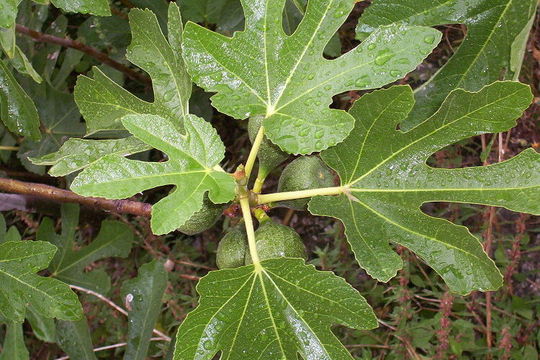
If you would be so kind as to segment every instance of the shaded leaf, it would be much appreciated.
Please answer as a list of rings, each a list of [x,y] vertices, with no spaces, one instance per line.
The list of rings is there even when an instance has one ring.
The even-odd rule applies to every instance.
[[[29,75],[36,82],[40,83],[42,79],[21,49],[16,45],[15,28],[15,20],[7,29],[0,29],[0,45],[12,65],[19,73]]]
[[[174,360],[203,359],[211,360],[220,350],[222,359],[297,359],[297,353],[305,359],[352,359],[348,352],[331,331],[331,325],[339,324],[356,329],[372,329],[378,325],[373,312],[363,297],[342,279],[329,272],[321,272],[299,259],[282,259],[263,260],[258,271],[253,265],[211,272],[198,283],[197,290],[200,295],[200,304],[184,321],[178,330]]]
[[[45,173],[45,168],[31,163],[30,158],[39,157],[59,149],[66,139],[73,137],[81,137],[84,133],[84,126],[80,119],[80,114],[73,98],[72,94],[56,90],[49,83],[37,84],[33,83],[30,79],[23,79],[21,83],[25,88],[37,107],[41,122],[41,127],[43,131],[43,136],[39,142],[33,141],[26,141],[22,143],[18,155],[25,167],[32,172],[41,173]]]
[[[97,360],[94,352],[88,324],[86,318],[84,318],[78,321],[56,321],[57,344],[70,358],[78,360]]]
[[[26,317],[32,328],[33,333],[36,337],[42,341],[51,343],[56,342],[56,327],[54,319],[44,317],[39,314],[32,306],[27,308]]]
[[[352,129],[354,120],[345,111],[327,108],[332,102],[332,96],[345,91],[377,88],[400,78],[413,69],[435,46],[441,34],[433,29],[422,27],[392,26],[379,29],[368,39],[355,49],[335,60],[326,60],[321,56],[325,46],[348,16],[355,2],[347,0],[310,0],[305,17],[294,34],[288,37],[284,32],[281,19],[285,0],[247,0],[243,2],[246,21],[246,30],[235,33],[231,39],[192,23],[187,23],[184,38],[184,50],[186,62],[195,82],[207,91],[218,93],[212,97],[213,105],[220,111],[239,119],[260,115],[265,115],[264,125],[269,139],[287,152],[305,154],[325,149],[342,141]],[[431,44],[423,41],[426,37],[432,38]]]
[[[14,133],[19,135],[28,137],[34,140],[39,140],[41,136],[39,128],[39,116],[33,101],[18,83],[4,61],[0,60],[0,118],[9,130]]]
[[[127,198],[145,190],[165,185],[175,185],[176,189],[153,206],[151,224],[154,234],[164,234],[172,231],[181,226],[196,212],[201,209],[204,195],[207,191],[211,201],[215,203],[226,203],[235,197],[235,182],[231,175],[224,172],[218,165],[224,156],[225,149],[216,131],[209,123],[193,115],[189,115],[184,118],[185,136],[168,121],[156,115],[128,115],[121,120],[123,124],[134,136],[167,154],[169,161],[157,163],[129,160],[117,155],[106,156],[83,171],[72,184],[72,190],[84,196],[96,196],[116,199]]]
[[[153,261],[140,267],[139,274],[137,278],[124,282],[122,289],[122,296],[129,305],[128,318],[128,329],[126,350],[124,354],[124,359],[129,360],[143,360],[147,358],[147,354],[150,341],[157,319],[161,312],[162,304],[162,298],[167,285],[167,273],[164,268],[162,263],[158,261]]]
[[[67,285],[58,280],[39,276],[34,273],[46,268],[56,252],[56,247],[50,243],[38,241],[8,241],[0,244],[0,281],[3,285],[0,289],[0,315],[9,320],[20,322],[24,320],[27,305],[30,305],[43,316],[69,320],[79,319],[82,315],[82,309],[77,297]]]
[[[54,224],[51,219],[45,218],[40,225],[37,235],[37,240],[47,241],[57,246],[59,250],[51,262],[49,269],[51,276],[71,285],[76,285],[102,293],[107,293],[110,288],[110,278],[102,268],[85,273],[85,268],[94,262],[108,257],[120,257],[124,258],[128,256],[133,242],[133,235],[131,229],[125,224],[118,221],[105,220],[101,224],[101,228],[96,238],[88,245],[75,251],[75,234],[79,219],[79,206],[74,204],[62,204],[62,233],[58,236],[54,230]]]
[[[427,25],[431,26],[458,23],[467,25],[467,35],[457,51],[435,76],[415,91],[416,104],[407,120],[403,121],[402,128],[409,128],[420,123],[436,112],[448,94],[459,87],[469,91],[478,91],[484,86],[497,80],[514,78],[515,69],[511,69],[512,48],[516,37],[520,34],[535,11],[537,0],[376,0],[366,11],[359,21],[357,32],[364,35],[376,31],[377,27],[396,23],[412,25]]]
[[[534,175],[540,171],[540,156],[530,149],[507,161],[490,166],[455,169],[432,168],[425,163],[434,152],[463,139],[480,134],[506,131],[515,125],[515,121],[528,106],[531,99],[530,89],[523,84],[511,82],[497,82],[476,93],[458,90],[452,92],[435,115],[420,125],[407,132],[396,130],[396,126],[405,118],[414,105],[413,93],[409,87],[395,87],[363,96],[350,111],[357,120],[356,126],[350,137],[340,145],[321,154],[324,161],[338,172],[345,194],[333,197],[316,197],[311,200],[309,207],[311,213],[339,218],[345,224],[347,238],[360,265],[372,276],[381,281],[388,281],[402,266],[401,258],[388,246],[390,241],[409,248],[440,274],[453,291],[463,294],[476,290],[496,290],[502,283],[502,277],[492,261],[485,254],[479,241],[465,227],[454,225],[446,220],[430,217],[419,210],[422,204],[428,202],[447,202],[470,203],[504,207],[511,210],[540,214],[540,178]]]
[[[8,230],[6,224],[4,217],[0,213],[0,243],[10,241],[20,241],[21,237],[16,227],[12,225]]]
[[[54,5],[66,11],[86,14],[90,14],[102,16],[111,16],[108,0],[79,0],[75,1],[71,0],[50,0]]]
[[[241,9],[240,0],[184,0],[180,2],[180,8],[185,19],[196,23],[213,24],[219,25],[223,18],[223,12],[230,7],[235,7]]]
[[[26,347],[24,340],[24,336],[23,332],[22,323],[12,322],[12,321],[7,323],[7,327],[4,342],[2,346],[2,350],[0,353],[0,360],[25,360],[29,359],[29,353]]]
[[[21,0],[0,0],[0,28],[7,28],[11,27],[14,23],[17,15],[17,10],[19,3],[20,5]]]

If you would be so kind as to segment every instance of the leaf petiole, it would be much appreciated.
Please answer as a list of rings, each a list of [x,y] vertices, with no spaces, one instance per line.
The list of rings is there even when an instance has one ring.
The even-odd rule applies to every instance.
[[[317,196],[321,196],[338,195],[344,193],[347,187],[329,187],[327,188],[321,188],[296,191],[257,195],[257,205],[265,204],[274,202],[299,199],[312,197]]]
[[[249,200],[248,194],[243,194],[240,198],[240,204],[242,211],[248,240],[248,244],[251,258],[256,272],[260,272],[262,269],[258,255],[256,246],[255,233]]]
[[[264,126],[261,126],[254,141],[246,163],[245,170],[246,178],[249,180],[251,173],[253,169],[256,158],[262,142],[264,138]]]
[[[255,194],[259,194],[261,191],[265,181],[266,177],[267,176],[263,176],[259,170],[259,173],[254,183],[253,190],[253,191]]]

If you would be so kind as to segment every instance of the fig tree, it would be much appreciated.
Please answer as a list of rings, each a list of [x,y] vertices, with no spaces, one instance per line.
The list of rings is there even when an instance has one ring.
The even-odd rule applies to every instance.
[[[330,168],[317,156],[303,156],[292,161],[283,171],[279,180],[278,187],[279,192],[297,191],[311,189],[329,187],[334,186],[334,175]],[[297,210],[306,210],[309,199],[296,199],[298,200],[283,201],[278,204]]]

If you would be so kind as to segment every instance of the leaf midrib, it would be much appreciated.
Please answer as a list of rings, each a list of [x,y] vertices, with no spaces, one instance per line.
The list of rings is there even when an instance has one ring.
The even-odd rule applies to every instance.
[[[495,29],[508,10],[510,4],[513,4],[513,0],[509,0],[507,4],[499,17],[495,23],[493,28],[485,42],[482,45],[480,51],[478,51],[474,57],[474,60],[470,62],[470,66],[463,72],[460,73],[459,80],[454,88],[459,88],[463,81],[465,77],[471,70],[473,66],[476,62],[487,46],[496,30]],[[413,92],[418,93],[429,86],[446,67],[446,65],[438,70],[431,78]],[[469,23],[464,21],[464,25]],[[493,9],[491,7],[488,11]]]
[[[57,302],[54,297],[51,296],[50,297],[48,293],[27,283],[23,281],[19,278],[5,271],[1,268],[0,269],[0,274],[3,274],[13,279],[24,286],[31,289],[37,293],[43,294],[46,298],[49,298],[52,303],[57,303]],[[37,277],[40,277],[39,276],[31,271],[26,273],[18,274],[21,277],[31,274],[33,274]]]
[[[165,61],[164,62],[170,73],[175,85],[175,88],[182,112],[183,115],[187,114],[186,110],[184,107],[184,102],[180,93],[180,89],[179,87],[178,80],[175,75],[177,73],[171,67],[167,58],[159,46],[155,46],[155,44],[145,31],[139,31],[148,41],[159,53]],[[160,31],[158,34],[158,37],[160,33],[163,37],[163,40],[170,46],[167,40]],[[174,52],[171,56],[175,57]],[[172,48],[171,51],[172,53]]]
[[[358,202],[359,204],[378,217],[391,224],[399,228],[405,232],[413,234],[421,237],[441,244],[446,247],[456,250],[464,254],[477,260],[479,263],[484,264],[481,258],[472,253],[448,243],[442,241],[434,237],[429,236],[418,232],[408,228],[394,221],[380,213],[363,202],[357,198],[355,198],[355,202]]]
[[[59,270],[58,269],[55,271],[55,275],[58,275],[64,272],[78,264],[82,262],[104,248],[107,247],[115,242],[123,236],[122,234],[117,234],[115,237],[110,239],[102,244],[93,251],[92,251],[88,253],[84,256],[79,256],[76,260],[64,267]],[[77,255],[80,251],[81,252],[85,250],[81,250],[77,252],[71,251],[68,252],[71,254]],[[63,264],[61,263],[58,265],[60,266]]]
[[[480,107],[471,112],[465,114],[450,122],[446,123],[438,127],[434,130],[426,134],[404,146],[400,149],[390,155],[382,161],[375,165],[368,171],[363,175],[348,184],[348,186],[352,186],[368,176],[378,168],[380,167],[402,152],[416,144],[432,136],[442,130],[468,117],[470,117],[474,114],[484,109],[513,96],[523,89],[519,89],[503,97],[500,97],[495,100]],[[408,133],[415,131],[415,129],[431,120],[437,113],[433,115],[433,116],[426,120],[415,128],[411,129]],[[469,92],[462,90],[457,90],[466,93],[473,94]]]
[[[310,39],[306,44],[296,62],[290,72],[275,102],[272,105],[270,99],[267,105],[273,110],[272,113],[278,111],[283,108],[291,102],[288,103],[274,110],[275,106],[278,105],[280,100],[297,70],[300,64],[303,60],[308,50],[311,46],[323,23],[332,5],[334,4],[335,0],[329,0],[327,6],[325,10],[321,16],[316,28],[311,35]],[[292,37],[286,37],[290,39]],[[303,96],[302,94],[299,98]],[[296,99],[292,101],[293,103]]]

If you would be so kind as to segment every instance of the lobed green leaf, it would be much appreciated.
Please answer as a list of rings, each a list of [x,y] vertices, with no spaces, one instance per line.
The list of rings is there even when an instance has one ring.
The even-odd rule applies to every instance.
[[[336,323],[356,329],[372,329],[378,325],[373,312],[363,297],[342,279],[329,272],[321,272],[299,259],[281,259],[264,260],[259,271],[253,265],[211,272],[198,283],[197,290],[201,297],[199,306],[189,314],[178,330],[174,360],[211,359],[221,350],[221,359],[296,359],[299,353],[304,359],[353,359],[329,328]]]
[[[155,163],[129,160],[117,155],[108,155],[84,170],[75,180],[71,186],[72,190],[84,196],[96,196],[117,199],[127,198],[145,190],[166,185],[175,185],[175,189],[166,197],[153,206],[151,224],[154,234],[163,234],[173,231],[182,225],[196,212],[201,209],[204,195],[207,191],[211,201],[215,203],[226,203],[235,197],[235,181],[231,176],[219,168],[219,162],[223,159],[225,149],[217,133],[208,122],[193,115],[188,115],[184,119],[185,136],[167,120],[157,115],[126,115],[122,120],[123,126],[136,137],[151,146],[164,152],[169,158],[167,162]]]
[[[0,290],[0,315],[9,320],[23,322],[27,306],[31,306],[45,317],[53,317],[66,320],[76,320],[82,317],[82,309],[77,297],[67,285],[58,280],[39,276],[35,273],[47,267],[56,252],[56,247],[50,243],[38,241],[7,241],[0,244],[0,280],[3,284]]]
[[[498,80],[515,79],[520,69],[516,67],[515,42],[520,33],[525,29],[537,6],[537,0],[383,0],[375,0],[360,19],[356,32],[362,37],[375,31],[378,27],[393,24],[424,25],[431,26],[460,23],[467,25],[467,33],[465,39],[447,63],[427,82],[415,90],[416,103],[408,118],[402,124],[402,128],[409,129],[433,115],[449,94],[455,89],[462,88],[469,91],[478,91],[484,86]]]
[[[425,162],[434,152],[465,138],[486,133],[506,131],[515,125],[515,121],[531,102],[531,90],[523,84],[511,82],[497,82],[476,93],[459,90],[452,91],[435,115],[406,133],[395,128],[415,105],[411,88],[401,86],[375,92],[361,98],[349,112],[358,120],[351,135],[345,142],[320,154],[324,161],[338,172],[346,193],[336,197],[317,197],[311,200],[308,208],[314,214],[336,217],[345,223],[347,237],[360,264],[369,274],[381,281],[388,281],[402,266],[401,259],[390,249],[389,242],[400,244],[412,250],[440,274],[453,291],[463,294],[476,290],[496,290],[502,283],[502,277],[492,261],[485,254],[479,241],[464,227],[426,215],[419,208],[426,202],[451,202],[470,203],[504,207],[510,210],[540,214],[540,179],[533,174],[540,172],[540,156],[530,149],[510,160],[492,166],[457,169],[442,169],[429,167]]]
[[[304,19],[290,37],[283,31],[282,16],[285,0],[244,0],[243,4],[246,21],[245,31],[236,32],[231,39],[191,23],[187,23],[184,38],[184,58],[195,83],[208,91],[217,93],[212,99],[213,105],[220,111],[239,119],[260,115],[265,115],[264,125],[269,139],[289,153],[306,154],[325,149],[342,141],[352,130],[354,119],[344,111],[329,108],[333,95],[350,90],[363,90],[376,88],[397,80],[416,67],[434,48],[442,35],[437,31],[426,27],[391,26],[379,29],[368,39],[355,49],[335,60],[326,60],[322,55],[324,48],[350,13],[355,2],[347,0],[309,0]]]

